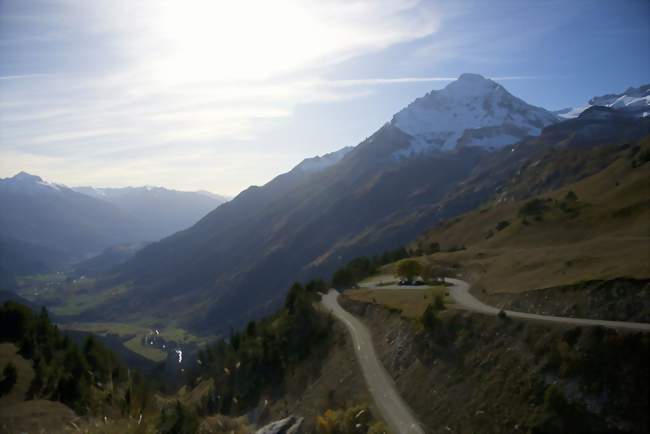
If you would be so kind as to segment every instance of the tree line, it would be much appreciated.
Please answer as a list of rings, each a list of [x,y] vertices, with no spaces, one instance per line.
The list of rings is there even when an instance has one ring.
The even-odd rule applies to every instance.
[[[0,306],[0,342],[10,342],[16,345],[21,356],[32,361],[35,374],[27,394],[28,399],[48,399],[62,402],[70,407],[78,414],[99,414],[104,406],[117,406],[125,415],[142,413],[151,405],[153,392],[150,385],[136,372],[132,372],[126,368],[114,353],[90,334],[80,346],[60,331],[51,321],[45,307],[37,314],[27,307],[15,302],[9,301]]]
[[[317,310],[314,305],[318,300],[317,292],[326,290],[328,286],[323,280],[314,280],[304,285],[295,282],[289,289],[282,309],[275,314],[257,321],[250,321],[242,332],[231,331],[229,339],[222,339],[199,352],[198,357],[200,363],[192,374],[194,384],[198,384],[199,380],[211,378],[213,382],[213,388],[203,399],[198,409],[199,414],[206,415],[218,413],[226,415],[238,415],[257,405],[262,396],[272,397],[289,369],[306,358],[317,348],[326,348],[333,320],[330,316]]]
[[[376,273],[379,268],[384,265],[401,260],[410,256],[408,251],[404,247],[384,252],[383,254],[369,257],[365,256],[358,257],[352,260],[334,272],[332,276],[332,286],[339,289],[353,287],[360,281]]]

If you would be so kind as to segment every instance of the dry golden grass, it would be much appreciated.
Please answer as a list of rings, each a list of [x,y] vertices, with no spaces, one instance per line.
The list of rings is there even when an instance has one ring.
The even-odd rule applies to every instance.
[[[392,309],[396,309],[400,310],[403,316],[409,318],[420,318],[427,306],[433,302],[436,296],[445,297],[446,288],[442,286],[425,289],[413,289],[409,288],[393,289],[362,289],[346,291],[345,296],[352,300],[370,303],[380,304]]]
[[[27,401],[22,401],[0,406],[0,428],[1,432],[14,433],[46,433],[77,432],[72,424],[77,418],[73,411],[62,403],[56,401],[42,400],[31,400]]]
[[[8,404],[23,401],[35,374],[31,362],[25,359],[17,353],[17,347],[11,343],[0,343],[0,376],[6,365],[10,362],[14,364],[17,370],[18,375],[16,383],[7,395],[0,397],[0,407],[4,406]]]
[[[604,170],[580,181],[539,197],[562,201],[569,190],[574,191],[579,199],[579,213],[574,217],[553,205],[540,222],[528,217],[526,225],[518,215],[518,210],[526,201],[493,205],[464,215],[455,223],[436,228],[421,237],[413,246],[425,247],[438,241],[444,248],[453,245],[464,245],[468,249],[455,252],[443,252],[421,257],[422,261],[460,264],[464,277],[472,282],[476,288],[481,288],[490,293],[523,291],[571,284],[586,280],[626,278],[650,279],[650,163],[632,169],[624,150],[620,157]],[[495,230],[497,223],[506,220],[511,225],[500,231]],[[643,149],[650,149],[650,142],[646,139]],[[494,236],[485,238],[491,230]]]

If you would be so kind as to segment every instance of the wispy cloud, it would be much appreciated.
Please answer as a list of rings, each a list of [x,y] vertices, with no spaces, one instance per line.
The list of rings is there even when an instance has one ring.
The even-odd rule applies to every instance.
[[[414,83],[441,82],[450,82],[455,80],[459,77],[446,76],[448,77],[407,77],[385,78],[342,79],[326,81],[326,84],[332,86],[339,87],[371,86],[397,84]],[[532,80],[546,78],[545,76],[496,76],[487,78],[498,81],[521,80]]]
[[[368,86],[446,79],[409,77],[354,80],[328,80],[314,75],[314,71],[372,52],[429,35],[438,30],[443,15],[432,3],[415,0],[331,0],[214,2],[210,0],[172,1],[102,1],[83,3],[55,0],[42,10],[22,11],[12,19],[7,13],[2,21],[16,28],[37,24],[56,38],[34,40],[30,31],[17,32],[4,42],[22,50],[31,46],[61,53],[61,60],[50,65],[53,73],[26,73],[0,75],[0,150],[4,155],[0,170],[5,173],[38,161],[38,171],[55,163],[74,173],[70,166],[92,168],[111,160],[123,168],[154,173],[164,169],[176,173],[172,166],[192,155],[192,164],[212,170],[227,159],[231,167],[241,167],[235,160],[276,160],[280,149],[260,149],[255,142],[279,121],[290,119],[299,105],[343,101],[369,95]],[[124,171],[111,164],[111,170],[86,170],[87,182],[108,178],[107,172]],[[211,158],[210,164],[200,164],[199,158]],[[239,180],[237,190],[250,181]],[[72,175],[57,180],[72,179]]]
[[[6,81],[7,80],[19,80],[35,78],[40,77],[47,76],[47,74],[23,74],[21,75],[12,75],[0,76],[0,80]]]
[[[19,12],[0,15],[0,27],[7,29],[0,48],[22,62],[2,65],[0,79],[0,175],[28,168],[60,182],[110,184],[134,183],[151,175],[170,182],[170,186],[206,188],[232,194],[248,184],[267,180],[301,156],[289,151],[282,140],[270,145],[264,139],[280,125],[297,127],[290,123],[304,106],[355,101],[405,85],[449,82],[457,77],[450,75],[431,75],[435,69],[407,70],[388,77],[335,71],[338,65],[411,43],[419,44],[407,58],[413,65],[465,54],[488,57],[493,53],[480,53],[477,38],[487,35],[502,42],[505,37],[495,27],[470,35],[456,34],[438,40],[434,37],[448,20],[463,14],[463,5],[425,0],[244,0],[230,3],[210,0],[99,0],[91,2],[52,0],[31,8],[20,2]],[[500,76],[496,80],[522,80],[536,78],[528,76]],[[302,157],[314,152],[302,148]],[[332,147],[354,144],[346,141]]]

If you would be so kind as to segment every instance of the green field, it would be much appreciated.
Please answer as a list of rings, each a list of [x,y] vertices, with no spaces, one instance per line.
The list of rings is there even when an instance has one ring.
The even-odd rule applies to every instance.
[[[145,337],[152,334],[153,330],[158,330],[160,339],[168,342],[172,341],[182,346],[186,345],[199,346],[204,345],[211,341],[213,337],[198,337],[181,328],[171,326],[158,329],[155,327],[144,324],[101,322],[85,322],[81,323],[75,323],[65,324],[60,327],[65,330],[89,332],[99,336],[115,335],[122,339],[122,344],[130,350],[146,358],[155,362],[159,362],[166,359],[169,348],[165,349],[158,345],[144,344]]]
[[[17,292],[23,297],[33,302],[45,305],[52,312],[61,316],[73,316],[78,315],[98,306],[112,298],[123,294],[129,290],[129,286],[125,284],[107,288],[98,288],[95,279],[82,277],[78,278],[73,278],[60,273],[42,275],[26,276],[19,279],[19,288]]]

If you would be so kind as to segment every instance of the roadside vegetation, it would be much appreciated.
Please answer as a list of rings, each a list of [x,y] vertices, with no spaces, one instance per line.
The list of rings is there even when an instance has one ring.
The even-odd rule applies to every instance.
[[[353,433],[366,434],[390,434],[390,432],[382,422],[373,420],[372,415],[367,405],[357,405],[346,409],[330,410],[326,410],[322,415],[317,417],[315,434],[349,434]]]

